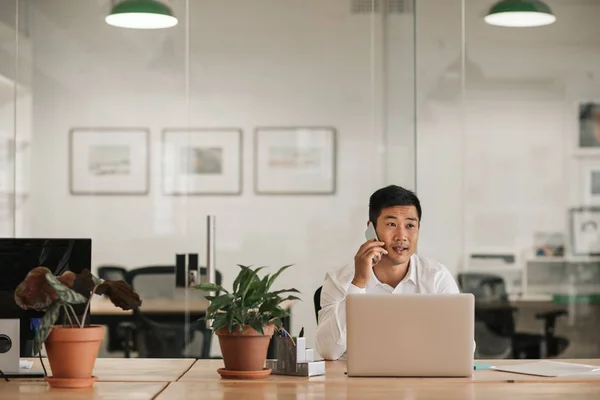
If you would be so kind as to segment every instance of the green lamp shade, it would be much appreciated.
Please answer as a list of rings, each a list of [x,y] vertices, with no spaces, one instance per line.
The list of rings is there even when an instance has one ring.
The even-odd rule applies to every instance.
[[[488,24],[497,26],[510,27],[534,27],[548,25],[554,23],[556,19],[549,6],[542,1],[538,0],[502,0],[492,6],[488,14],[484,19]]]
[[[155,0],[124,0],[114,5],[110,13],[105,19],[106,23],[112,26],[135,29],[159,29],[173,27],[179,22],[174,16],[170,8],[162,2]]]

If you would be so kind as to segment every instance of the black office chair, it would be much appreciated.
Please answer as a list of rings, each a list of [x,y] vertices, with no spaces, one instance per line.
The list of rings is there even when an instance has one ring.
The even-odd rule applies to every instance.
[[[209,358],[210,349],[212,341],[212,333],[204,321],[190,321],[186,325],[183,313],[171,313],[160,320],[153,319],[150,315],[140,310],[136,310],[133,314],[136,318],[134,326],[127,329],[128,349],[136,349],[141,357],[156,358],[175,358],[184,357],[185,349],[195,338],[197,331],[203,334],[202,350],[199,358]],[[175,283],[175,266],[150,266],[137,268],[129,271],[126,276],[126,280],[140,296],[143,300],[149,298],[158,298],[171,299],[175,297],[176,290]],[[203,296],[203,291],[191,291],[190,295],[200,300]],[[215,271],[215,280],[218,285],[222,284],[222,276],[219,271]],[[200,276],[206,275],[206,268],[200,268]]]
[[[536,319],[544,320],[544,334],[533,334],[516,332],[515,323],[515,315],[518,310],[509,303],[505,282],[502,277],[490,274],[474,273],[463,273],[458,275],[458,283],[462,292],[471,293],[475,296],[476,305],[475,316],[475,337],[477,345],[476,358],[500,358],[535,359],[555,357],[562,353],[570,342],[565,338],[555,336],[554,332],[557,318],[567,314],[567,310],[561,309],[536,314]]]
[[[98,272],[98,277],[101,279],[113,281],[124,280],[127,273],[127,269],[121,266],[106,265],[102,265],[97,268]]]
[[[319,312],[321,309],[321,304],[320,302],[321,298],[322,286],[315,291],[313,298],[315,313],[317,321],[317,325],[318,323],[318,316]]]

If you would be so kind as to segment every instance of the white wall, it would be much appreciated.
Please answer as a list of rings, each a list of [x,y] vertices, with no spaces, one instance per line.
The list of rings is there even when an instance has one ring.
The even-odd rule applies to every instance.
[[[217,214],[217,264],[229,286],[234,279],[238,263],[278,267],[292,262],[296,266],[281,277],[281,286],[293,286],[302,291],[304,302],[294,307],[293,331],[304,326],[310,342],[316,326],[312,300],[313,291],[321,284],[326,270],[337,268],[350,261],[362,241],[367,217],[368,196],[384,182],[381,165],[382,133],[373,131],[370,15],[351,15],[348,1],[193,1],[190,18],[190,104],[189,127],[239,127],[243,129],[244,163],[243,195],[238,197],[164,197],[160,190],[160,129],[188,125],[185,104],[185,25],[159,32],[126,31],[107,26],[102,19],[108,9],[94,1],[49,0],[34,5],[32,29],[35,60],[34,88],[33,199],[32,233],[36,236],[92,236],[94,265],[115,264],[131,267],[156,264],[173,264],[176,252],[197,252],[205,258],[205,215]],[[329,125],[338,129],[338,190],[334,196],[258,196],[253,193],[253,128],[271,125]],[[79,127],[143,126],[151,129],[152,144],[151,193],[146,197],[70,197],[68,183],[68,130]],[[183,1],[172,2],[177,15],[184,16]]]

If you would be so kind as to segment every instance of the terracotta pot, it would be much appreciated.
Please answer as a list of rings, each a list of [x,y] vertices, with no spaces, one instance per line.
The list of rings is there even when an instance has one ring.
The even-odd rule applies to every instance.
[[[52,373],[52,377],[47,380],[52,387],[60,384],[60,387],[84,387],[93,385],[92,373],[99,349],[100,344],[104,337],[104,327],[100,326],[89,326],[82,328],[68,328],[60,326],[54,326],[45,342],[45,345]]]
[[[229,332],[228,328],[223,328],[215,332],[219,339],[220,346],[226,369],[230,371],[261,371],[264,369],[269,343],[274,331],[274,325],[263,327],[264,335],[249,326],[245,326],[243,335],[239,330],[233,332]]]

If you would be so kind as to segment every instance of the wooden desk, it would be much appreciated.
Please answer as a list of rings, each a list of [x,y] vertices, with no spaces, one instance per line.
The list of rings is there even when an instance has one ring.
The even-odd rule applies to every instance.
[[[182,299],[142,299],[142,305],[139,309],[145,314],[166,314],[170,313],[177,314],[183,314],[187,312],[194,314],[204,314],[209,304],[207,300],[194,297],[187,301]],[[99,296],[94,296],[91,302],[90,309],[91,315],[106,316],[127,316],[132,314],[131,310],[125,311],[115,306],[106,298]],[[289,310],[294,302],[286,301],[281,304],[282,308]]]
[[[564,383],[548,384],[518,384],[500,383],[474,384],[440,383],[435,378],[422,383],[405,381],[398,379],[384,379],[375,386],[367,380],[359,380],[356,384],[350,385],[330,383],[297,382],[293,383],[269,382],[173,382],[158,396],[156,400],[177,400],[202,398],[204,400],[233,400],[244,399],[248,400],[277,399],[346,399],[355,400],[371,399],[384,400],[393,399],[472,400],[480,399],[491,400],[528,400],[537,398],[562,400],[568,396],[569,400],[580,399],[597,400],[600,396],[600,385],[588,384],[568,384]]]
[[[92,388],[72,390],[50,389],[46,383],[40,380],[14,380],[8,383],[0,382],[0,400],[33,399],[77,400],[94,399],[124,399],[128,400],[155,399],[171,400],[186,399],[217,399],[221,400],[256,399],[388,399],[392,398],[417,399],[472,399],[510,400],[530,399],[541,395],[545,400],[556,399],[600,399],[600,376],[555,379],[505,373],[494,371],[475,371],[473,378],[349,378],[344,374],[347,365],[342,361],[327,363],[327,375],[309,378],[282,376],[271,376],[265,380],[251,381],[222,380],[215,370],[222,366],[222,360],[118,359],[98,359],[93,373],[101,379]],[[571,360],[577,362],[600,366],[600,360]],[[505,360],[501,363],[519,363],[528,361],[517,361]],[[185,374],[189,365],[193,367]],[[500,361],[490,362],[499,365]]]
[[[187,312],[204,314],[208,306],[208,300],[195,298],[188,301],[180,299],[146,299],[142,301],[141,311],[146,314],[158,313],[163,314],[167,313],[182,314]],[[131,310],[125,311],[113,305],[107,298],[96,296],[92,299],[90,307],[92,315],[99,315],[112,316],[129,315],[133,314]]]
[[[491,370],[479,370],[474,372],[473,377],[459,378],[399,378],[395,379],[409,384],[430,382],[443,383],[509,383],[526,382],[555,383],[594,382],[600,384],[600,375],[585,375],[551,378],[509,373]],[[304,378],[279,375],[271,375],[265,380],[275,383],[285,383],[298,382],[299,379],[311,382],[354,384],[358,381],[362,384],[372,384],[379,385],[391,378],[349,378],[346,374],[346,362],[342,361],[326,362],[326,375]],[[198,360],[177,382],[208,382],[221,379],[216,369],[223,367],[223,360]],[[530,362],[535,360],[488,360],[483,362],[498,366]],[[565,362],[571,362],[600,366],[600,359],[592,360],[559,360]]]
[[[8,383],[4,382],[0,383],[0,400],[36,400],[40,399],[47,400],[86,400],[90,399],[99,400],[113,400],[117,399],[138,400],[150,400],[155,398],[168,384],[167,382],[131,382],[127,383],[111,382],[96,382],[92,388],[86,389],[51,389],[45,381],[27,381],[15,380]]]
[[[129,382],[167,382],[176,381],[186,373],[196,360],[191,358],[187,359],[151,359],[129,358],[97,358],[92,375],[98,376],[98,381]],[[41,369],[39,359],[30,358],[29,360],[34,362],[34,369]],[[51,375],[51,369],[48,360],[44,358],[44,364],[49,375]]]

